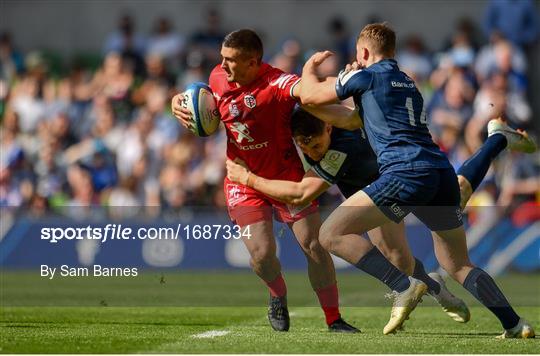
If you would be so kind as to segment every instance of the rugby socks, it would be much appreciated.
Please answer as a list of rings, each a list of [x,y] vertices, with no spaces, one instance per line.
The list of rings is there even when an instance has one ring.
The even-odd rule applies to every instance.
[[[339,310],[339,301],[337,285],[336,283],[332,284],[332,285],[315,290],[321,306],[325,315],[326,323],[328,325],[330,325],[341,317]]]
[[[264,281],[268,287],[271,295],[273,297],[283,297],[287,294],[287,290],[285,282],[281,273],[271,282]]]
[[[502,134],[495,134],[487,138],[487,139],[479,150],[478,150],[458,169],[457,174],[466,178],[472,186],[473,191],[475,191],[485,176],[492,162],[507,146],[507,138]]]
[[[370,251],[359,260],[354,266],[359,269],[376,278],[388,286],[392,290],[400,293],[408,289],[410,285],[410,281],[408,276],[395,267],[375,246]]]
[[[422,262],[416,258],[415,259],[415,266],[412,278],[413,277],[425,283],[428,287],[428,292],[431,294],[439,294],[440,292],[440,286],[438,282],[434,280],[426,273]]]
[[[470,271],[462,285],[479,301],[494,314],[500,321],[504,329],[510,329],[516,326],[519,322],[520,318],[513,309],[502,292],[497,286],[492,278],[484,271],[477,267]]]

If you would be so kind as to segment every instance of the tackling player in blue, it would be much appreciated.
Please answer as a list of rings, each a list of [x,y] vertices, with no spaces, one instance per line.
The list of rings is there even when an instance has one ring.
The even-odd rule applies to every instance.
[[[343,195],[347,198],[371,183],[379,177],[377,161],[363,130],[359,128],[351,131],[338,128],[323,122],[303,109],[296,109],[292,116],[291,131],[295,141],[311,167],[300,182],[267,179],[257,176],[238,163],[227,161],[228,179],[243,184],[248,184],[253,188],[275,199],[289,204],[303,206],[315,199],[334,184],[338,186]],[[410,257],[405,239],[399,239],[405,233],[403,224],[388,223],[383,229],[370,231],[369,235],[375,246],[360,236],[349,242],[348,253],[345,260],[384,283],[394,292],[396,308],[412,302],[414,286],[414,280],[408,278],[407,273],[426,284],[430,295],[440,304],[445,312],[457,322],[467,322],[471,316],[464,302],[449,292],[442,278],[438,273],[426,274],[422,262],[415,258],[413,271],[407,271],[406,266]],[[530,146],[531,142],[526,134],[510,129],[501,119],[493,119],[488,126],[488,138],[482,147],[464,163],[458,172],[461,196],[461,206],[464,207],[472,194],[484,177],[493,159],[507,147],[515,151],[525,152]],[[386,329],[389,333],[401,326],[399,318],[391,321],[395,326]],[[392,239],[391,245],[384,242],[388,239]],[[339,124],[335,117],[333,123]],[[387,235],[382,240],[382,234]]]
[[[460,205],[460,191],[457,177],[447,158],[433,141],[427,126],[427,119],[423,107],[423,99],[413,80],[400,70],[394,58],[396,37],[394,31],[385,24],[369,24],[361,31],[356,45],[357,53],[357,62],[361,69],[342,74],[337,78],[329,77],[322,81],[317,76],[317,67],[332,54],[328,51],[315,53],[305,64],[302,75],[301,100],[304,105],[320,105],[352,97],[363,119],[368,139],[377,157],[380,176],[372,183],[350,197],[328,217],[321,228],[319,238],[322,245],[332,253],[340,257],[347,254],[347,241],[357,234],[361,234],[391,222],[400,222],[411,212],[432,231],[435,253],[439,263],[449,274],[497,317],[505,330],[501,338],[525,338],[534,337],[534,331],[531,325],[517,314],[492,278],[483,270],[473,265],[469,259]],[[403,306],[396,312],[401,315],[409,313],[408,306]],[[420,298],[421,290],[420,286],[417,292]]]

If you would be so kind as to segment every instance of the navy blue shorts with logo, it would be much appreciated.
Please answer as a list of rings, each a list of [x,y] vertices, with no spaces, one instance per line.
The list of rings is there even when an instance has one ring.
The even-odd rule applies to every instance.
[[[385,173],[363,190],[386,216],[397,223],[411,212],[432,231],[441,231],[453,229],[462,225],[462,214],[460,206],[460,194],[458,181],[455,171],[449,167],[444,169],[426,169],[410,171],[398,171]]]

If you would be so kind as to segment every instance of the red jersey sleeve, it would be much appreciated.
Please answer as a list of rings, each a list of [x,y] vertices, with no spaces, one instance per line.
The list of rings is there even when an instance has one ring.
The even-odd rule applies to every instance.
[[[289,102],[296,102],[296,99],[293,95],[293,90],[294,86],[298,84],[301,78],[295,74],[291,74],[285,73],[280,70],[276,69],[272,74],[272,78],[269,85],[273,87],[274,94],[276,98],[280,101]]]

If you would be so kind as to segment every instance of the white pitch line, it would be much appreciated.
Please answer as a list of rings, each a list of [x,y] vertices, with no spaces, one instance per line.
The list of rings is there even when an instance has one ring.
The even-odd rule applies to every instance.
[[[224,330],[210,330],[205,332],[197,334],[191,335],[191,337],[196,338],[202,339],[203,338],[213,338],[217,337],[224,336],[230,333],[230,331]],[[290,317],[298,316],[297,315],[299,314],[296,312],[291,312],[289,313]],[[266,318],[267,317],[263,318],[266,319]]]
[[[217,337],[224,336],[230,333],[230,331],[222,330],[211,330],[201,333],[192,335],[191,337],[196,338],[212,338]]]

